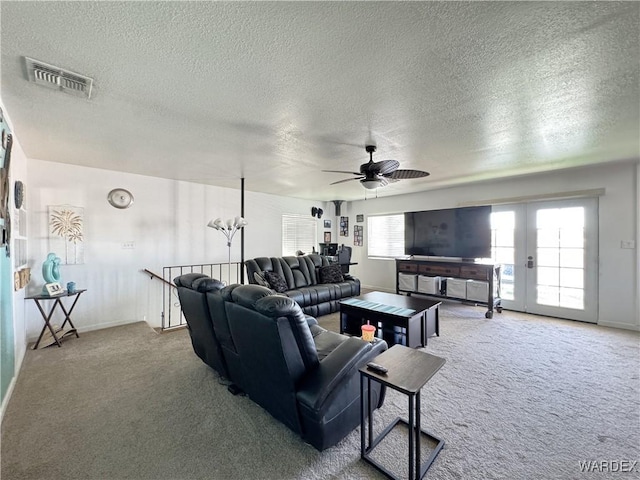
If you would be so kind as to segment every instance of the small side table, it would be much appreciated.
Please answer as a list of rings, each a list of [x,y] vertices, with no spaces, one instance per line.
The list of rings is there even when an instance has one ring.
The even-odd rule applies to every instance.
[[[400,479],[369,456],[373,450],[396,425],[401,422],[408,426],[409,436],[408,440],[409,452],[409,480],[418,480],[422,478],[446,442],[421,428],[420,399],[420,390],[445,363],[445,359],[398,344],[397,344],[372,360],[388,369],[387,374],[381,374],[369,369],[365,366],[359,369],[360,373],[361,417],[361,458],[391,479]],[[408,421],[398,417],[386,427],[377,437],[373,440],[373,412],[371,398],[371,380],[408,395],[409,416]],[[420,459],[420,446],[421,434],[438,443],[427,459],[422,465]],[[365,433],[365,380],[367,385],[366,403],[368,426]]]
[[[79,339],[79,335],[71,320],[70,316],[80,296],[87,289],[80,289],[70,293],[66,291],[62,294],[51,296],[39,294],[25,297],[25,300],[34,300],[43,318],[45,324],[42,329],[33,349],[37,349],[40,342],[47,328],[52,334],[56,344],[61,347],[61,341],[62,337],[57,335],[57,333],[63,332],[66,324],[70,325],[71,329],[62,335],[74,334]],[[50,322],[57,307],[59,306],[65,316],[63,324],[58,331],[54,329]],[[73,303],[67,312],[61,300],[67,297],[75,297]],[[43,302],[47,300],[55,300],[48,313],[46,313],[43,307]]]

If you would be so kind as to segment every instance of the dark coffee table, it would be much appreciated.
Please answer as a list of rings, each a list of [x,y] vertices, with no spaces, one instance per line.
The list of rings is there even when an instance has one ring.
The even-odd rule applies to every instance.
[[[377,327],[376,335],[386,341],[389,345],[400,344],[413,348],[426,346],[428,337],[435,334],[439,337],[439,319],[438,308],[441,302],[432,300],[382,292],[371,292],[360,296],[342,300],[340,304],[340,332],[356,336],[361,336],[361,326],[369,321],[373,325]]]

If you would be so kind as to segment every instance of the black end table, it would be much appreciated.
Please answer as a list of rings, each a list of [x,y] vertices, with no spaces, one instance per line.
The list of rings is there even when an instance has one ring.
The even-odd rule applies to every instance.
[[[388,372],[384,374],[369,369],[365,366],[360,369],[361,421],[361,458],[391,479],[399,478],[369,456],[373,450],[396,425],[402,422],[408,426],[409,436],[409,480],[421,479],[425,474],[446,442],[421,428],[420,399],[420,390],[445,363],[445,359],[417,350],[397,344],[372,360],[374,362],[387,368]],[[408,421],[398,417],[392,422],[374,439],[373,434],[373,412],[371,398],[371,384],[372,380],[380,383],[407,395],[409,415]],[[427,459],[422,465],[420,459],[420,448],[421,434],[438,443]],[[365,433],[365,407],[368,420],[367,428]],[[366,401],[365,403],[365,380],[367,388]]]
[[[61,348],[61,338],[67,335],[72,334],[79,338],[79,335],[71,320],[70,316],[80,296],[87,289],[80,289],[70,293],[66,291],[61,294],[51,296],[41,294],[25,297],[25,301],[29,299],[34,300],[43,318],[45,324],[42,329],[33,349],[37,349],[40,342],[47,328],[48,328],[54,339],[56,344]],[[54,329],[50,322],[55,311],[58,305],[66,318],[59,330]],[[67,297],[75,297],[73,303],[67,312],[61,300]],[[47,300],[55,300],[48,313],[46,313],[41,302]],[[64,328],[67,322],[71,328],[64,332]],[[62,336],[57,334],[62,332]]]

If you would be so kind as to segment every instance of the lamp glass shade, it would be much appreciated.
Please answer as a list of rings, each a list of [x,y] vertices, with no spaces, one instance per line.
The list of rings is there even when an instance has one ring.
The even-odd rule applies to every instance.
[[[382,183],[380,180],[376,179],[368,179],[366,180],[361,180],[361,184],[367,189],[375,189],[379,187]]]
[[[219,230],[222,228],[224,228],[221,218],[216,218],[215,220],[213,219],[210,220],[207,225],[208,227],[213,228],[217,230]]]

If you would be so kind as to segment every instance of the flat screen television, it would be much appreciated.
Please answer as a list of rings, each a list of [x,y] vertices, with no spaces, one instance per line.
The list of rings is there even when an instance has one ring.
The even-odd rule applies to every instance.
[[[405,212],[405,255],[448,257],[470,259],[491,257],[491,227],[490,222],[491,206],[479,206],[414,212]]]

